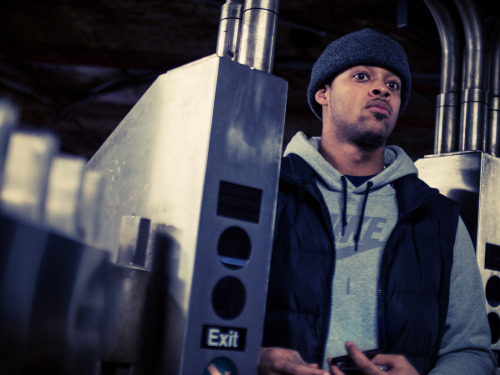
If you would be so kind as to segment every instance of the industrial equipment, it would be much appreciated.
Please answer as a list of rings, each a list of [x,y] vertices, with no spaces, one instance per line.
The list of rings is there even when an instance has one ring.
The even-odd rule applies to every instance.
[[[58,141],[49,134],[16,131],[17,112],[10,104],[0,101],[0,362],[8,375],[36,373],[98,375],[196,375],[255,375],[261,342],[281,154],[287,92],[287,81],[272,75],[279,0],[228,0],[222,7],[216,53],[160,75],[89,162],[59,154]],[[500,352],[500,223],[495,185],[500,177],[499,142],[500,80],[500,24],[487,41],[473,0],[453,0],[461,16],[467,43],[460,45],[460,27],[443,1],[425,0],[439,28],[443,50],[441,93],[437,100],[435,154],[416,161],[420,177],[462,205],[461,213],[475,243],[484,287],[494,350]]]
[[[58,141],[50,134],[23,132],[16,130],[17,111],[9,102],[0,102],[0,130],[1,179],[0,202],[0,358],[2,373],[11,374],[49,373],[54,374],[77,374],[86,375],[96,373],[101,356],[102,333],[107,325],[107,312],[114,303],[108,291],[110,268],[110,253],[87,246],[82,241],[95,239],[96,206],[100,179],[95,172],[83,173],[84,160],[58,154]]]
[[[282,79],[271,75],[274,47],[278,1],[229,1],[223,6],[218,43],[221,56],[213,55],[169,71],[158,78],[88,163],[86,169],[100,172],[108,179],[101,208],[101,242],[96,246],[112,250],[116,259],[122,217],[140,217],[150,220],[149,240],[143,255],[142,269],[151,273],[151,294],[143,313],[149,326],[144,327],[144,345],[152,346],[155,352],[142,352],[143,357],[135,364],[147,373],[172,374],[255,374],[262,333],[283,133],[287,90],[287,83]],[[123,358],[125,364],[131,359]]]
[[[486,295],[486,304],[492,337],[492,347],[497,356],[500,349],[500,237],[498,230],[500,223],[498,215],[499,205],[496,186],[500,177],[499,121],[500,101],[500,23],[496,24],[490,35],[486,35],[476,2],[467,0],[454,0],[453,3],[460,15],[460,20],[451,18],[449,8],[440,0],[425,0],[437,24],[441,39],[442,51],[441,93],[437,99],[435,153],[416,162],[420,177],[430,185],[439,188],[440,192],[460,203],[462,216],[475,245],[478,262]],[[465,43],[460,44],[462,28],[466,38]]]

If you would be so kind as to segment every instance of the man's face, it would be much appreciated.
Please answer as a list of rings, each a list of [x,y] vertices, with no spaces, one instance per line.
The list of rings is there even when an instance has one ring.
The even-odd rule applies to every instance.
[[[401,81],[398,76],[386,69],[374,66],[354,66],[336,76],[331,85],[326,85],[324,95],[325,102],[323,116],[323,126],[332,126],[336,137],[340,142],[353,144],[369,152],[385,145],[385,141],[392,131],[397,120],[401,101]]]

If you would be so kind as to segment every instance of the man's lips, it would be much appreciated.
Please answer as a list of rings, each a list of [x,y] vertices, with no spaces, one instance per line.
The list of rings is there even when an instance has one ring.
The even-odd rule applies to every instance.
[[[392,108],[386,101],[380,100],[375,100],[368,103],[365,108],[367,109],[371,109],[373,111],[384,114],[389,115],[392,113]]]

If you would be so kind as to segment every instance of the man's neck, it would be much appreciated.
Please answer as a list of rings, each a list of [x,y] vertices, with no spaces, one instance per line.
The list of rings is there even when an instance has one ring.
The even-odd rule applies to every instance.
[[[344,175],[357,176],[365,176],[379,174],[384,168],[385,145],[373,151],[368,151],[362,150],[356,146],[351,144],[343,144],[329,138],[322,138],[320,145],[320,153],[334,168]]]

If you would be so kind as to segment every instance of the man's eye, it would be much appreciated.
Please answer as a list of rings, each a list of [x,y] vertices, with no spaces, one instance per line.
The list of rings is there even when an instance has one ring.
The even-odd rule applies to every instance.
[[[353,76],[357,79],[360,80],[364,80],[368,79],[368,78],[367,74],[363,73],[357,73]]]
[[[388,82],[387,85],[391,90],[399,90],[400,86],[399,83],[392,81],[390,82]]]

